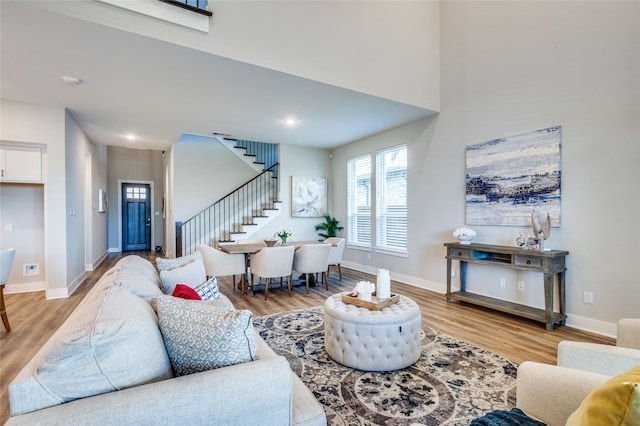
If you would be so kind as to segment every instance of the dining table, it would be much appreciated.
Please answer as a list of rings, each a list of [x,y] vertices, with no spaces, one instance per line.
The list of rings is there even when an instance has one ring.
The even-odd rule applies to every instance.
[[[235,254],[242,253],[245,257],[245,276],[244,276],[242,292],[246,294],[246,284],[249,277],[249,268],[250,256],[256,253],[262,249],[271,246],[267,245],[265,240],[265,244],[259,243],[238,243],[222,244],[218,246],[219,249],[230,254]],[[296,249],[304,245],[315,244],[327,244],[325,242],[314,240],[308,241],[291,241],[287,243],[287,246],[294,246]],[[332,244],[332,246],[336,246],[336,244]]]

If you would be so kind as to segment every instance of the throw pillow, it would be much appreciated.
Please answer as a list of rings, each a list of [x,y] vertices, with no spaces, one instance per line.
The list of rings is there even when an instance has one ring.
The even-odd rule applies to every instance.
[[[160,277],[163,284],[164,293],[168,295],[172,294],[176,284],[184,284],[193,288],[197,287],[206,281],[206,273],[202,259],[200,258],[184,266],[170,270],[160,271]]]
[[[202,300],[214,300],[219,299],[220,295],[216,277],[212,277],[201,285],[195,288],[195,292],[199,295]]]
[[[576,411],[572,413],[567,421],[566,426],[589,425],[607,426],[612,425],[640,425],[640,365],[628,371],[607,381],[601,386],[593,390],[582,402]]]
[[[202,260],[202,257],[200,251],[196,251],[189,255],[173,259],[156,258],[156,262],[158,271],[167,271],[175,269],[186,265],[193,262],[198,259]]]
[[[196,301],[164,296],[156,299],[159,325],[174,374],[180,376],[259,359],[251,312],[246,310],[231,310]]]
[[[189,300],[202,300],[199,294],[192,288],[183,284],[177,284],[172,294],[173,297],[176,297]]]

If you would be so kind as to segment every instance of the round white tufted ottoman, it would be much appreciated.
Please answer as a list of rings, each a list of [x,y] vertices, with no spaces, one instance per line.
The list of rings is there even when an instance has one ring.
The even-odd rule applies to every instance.
[[[338,293],[328,298],[324,304],[325,318],[324,316],[325,349],[334,360],[346,366],[367,371],[389,371],[404,368],[413,364],[419,359],[421,351],[421,316],[420,309],[416,302],[405,296],[400,296],[399,302],[377,311],[342,302],[341,298],[344,293]]]

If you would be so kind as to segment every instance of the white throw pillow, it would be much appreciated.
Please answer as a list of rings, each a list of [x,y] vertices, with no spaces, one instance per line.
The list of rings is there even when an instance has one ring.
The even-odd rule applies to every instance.
[[[172,294],[175,288],[176,284],[185,284],[195,289],[206,281],[206,273],[204,265],[201,258],[185,265],[171,270],[160,271],[160,276],[163,286],[164,293],[170,295]]]
[[[174,259],[162,258],[156,258],[156,262],[158,271],[167,271],[175,269],[186,265],[193,262],[198,259],[202,260],[202,256],[199,250],[191,254]]]
[[[258,352],[251,312],[247,310],[231,310],[211,305],[207,302],[177,298],[169,296],[162,296],[156,299],[156,305],[159,324],[173,371],[176,376],[186,375],[226,366],[233,365],[258,359]]]

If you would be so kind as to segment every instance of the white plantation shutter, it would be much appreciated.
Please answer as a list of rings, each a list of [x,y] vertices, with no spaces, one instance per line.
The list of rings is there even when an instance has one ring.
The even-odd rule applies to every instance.
[[[347,167],[348,192],[347,190],[348,204],[348,243],[356,245],[371,246],[371,156],[368,154],[348,160]]]
[[[376,248],[386,249],[398,251],[406,251],[407,247],[407,147],[404,145],[377,152],[376,157]]]

